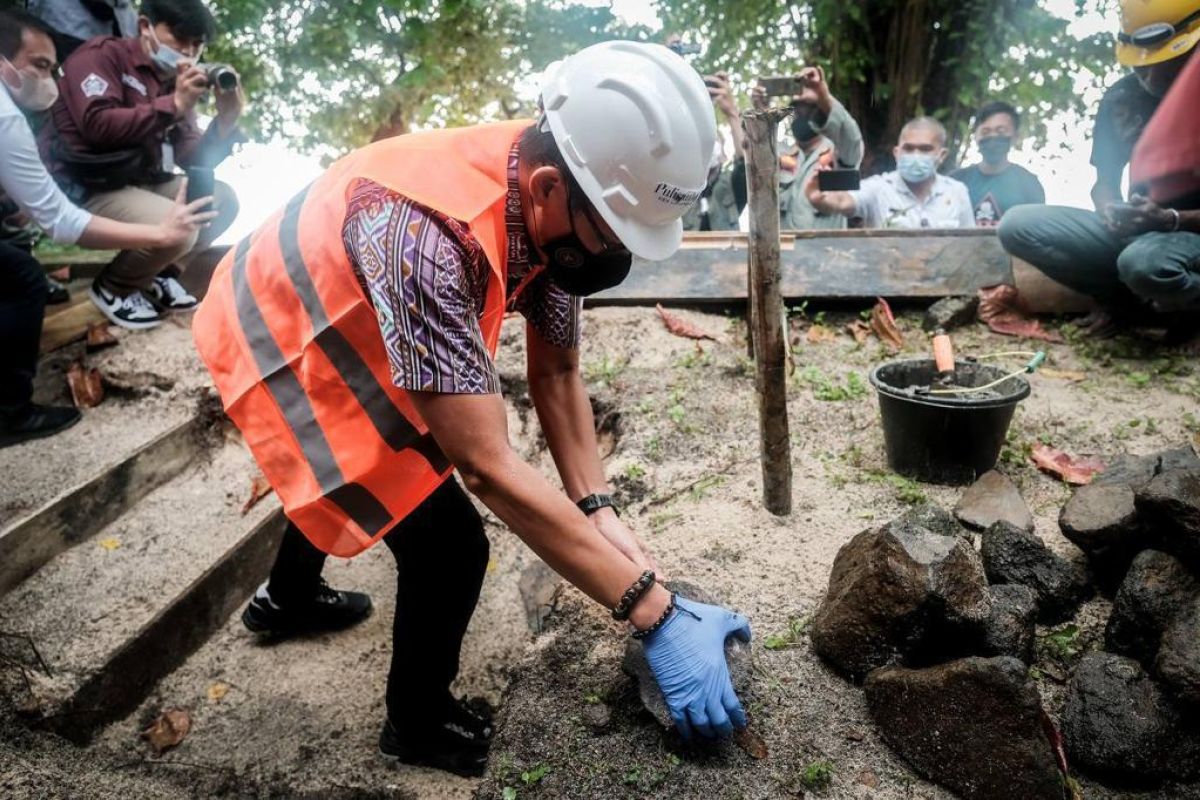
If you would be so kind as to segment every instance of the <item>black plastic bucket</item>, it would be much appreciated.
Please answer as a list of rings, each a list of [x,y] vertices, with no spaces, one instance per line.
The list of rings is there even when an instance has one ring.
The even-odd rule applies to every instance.
[[[1030,394],[1030,385],[1024,377],[1015,376],[982,393],[937,395],[920,392],[917,388],[928,388],[936,371],[932,359],[913,359],[882,364],[872,370],[868,378],[878,395],[889,467],[899,474],[925,482],[958,485],[969,483],[995,466],[1017,404]],[[965,388],[983,386],[1007,374],[1008,370],[973,362],[958,361],[956,365],[956,385]]]

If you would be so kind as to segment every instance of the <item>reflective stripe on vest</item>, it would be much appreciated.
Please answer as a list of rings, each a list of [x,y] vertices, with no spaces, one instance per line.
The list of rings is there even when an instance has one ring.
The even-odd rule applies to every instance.
[[[498,246],[503,234],[507,154],[513,140],[527,121],[403,137],[366,148],[338,162],[222,260],[193,324],[197,348],[211,372],[230,418],[237,424],[292,521],[324,552],[347,557],[368,548],[422,501],[449,475],[450,464],[422,423],[406,393],[382,379],[390,373],[375,313],[357,282],[340,238],[349,188],[355,177],[364,177],[467,223],[493,268],[481,323],[485,342],[494,354],[504,307],[505,250]]]

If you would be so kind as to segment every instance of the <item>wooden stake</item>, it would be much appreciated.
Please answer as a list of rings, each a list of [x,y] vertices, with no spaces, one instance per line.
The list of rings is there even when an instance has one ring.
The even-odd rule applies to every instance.
[[[781,287],[780,222],[778,198],[779,170],[776,133],[779,122],[792,112],[789,108],[742,113],[747,143],[747,172],[749,215],[749,261],[750,321],[755,356],[760,423],[760,455],[762,468],[764,505],[771,513],[781,516],[791,513],[791,479],[790,438],[786,400],[786,378],[787,336]]]

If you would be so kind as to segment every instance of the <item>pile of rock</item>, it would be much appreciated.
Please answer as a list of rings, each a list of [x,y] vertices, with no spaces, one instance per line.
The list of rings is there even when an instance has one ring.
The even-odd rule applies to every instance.
[[[886,741],[921,774],[969,798],[1062,798],[1064,777],[1045,727],[1040,698],[1026,666],[1033,656],[1034,625],[1037,618],[1058,618],[1082,598],[1086,584],[1079,569],[1045,548],[1031,532],[1033,520],[1013,486],[1000,474],[990,474],[961,502],[957,516],[982,530],[982,553],[974,545],[975,534],[938,506],[927,504],[884,526],[859,533],[839,551],[834,563],[828,592],[813,621],[813,649],[840,670],[864,681],[868,706]]]
[[[1016,488],[1000,473],[989,473],[965,493],[952,516],[934,505],[923,506],[886,525],[859,533],[839,551],[811,633],[815,650],[837,669],[864,683],[868,707],[885,740],[921,774],[969,798],[1062,798],[1067,759],[1091,774],[1128,781],[1196,780],[1200,773],[1200,659],[1200,460],[1188,449],[1120,461],[1095,483],[1078,491],[1062,512],[1062,532],[1084,552],[1075,560],[1053,553],[1033,531],[1035,521]],[[1035,623],[1056,624],[1071,620],[1096,583],[1117,589],[1103,651],[1086,655],[1070,681],[1061,735],[1044,709],[1028,668],[1034,657]]]
[[[1124,459],[1089,485],[1077,490],[1063,510],[1059,523],[1065,535],[1085,550],[1098,575],[1118,587],[1105,632],[1105,651],[1086,655],[1071,680],[1062,724],[1068,755],[1081,767],[1097,774],[1139,783],[1200,780],[1200,592],[1200,461],[1188,447],[1151,456]]]

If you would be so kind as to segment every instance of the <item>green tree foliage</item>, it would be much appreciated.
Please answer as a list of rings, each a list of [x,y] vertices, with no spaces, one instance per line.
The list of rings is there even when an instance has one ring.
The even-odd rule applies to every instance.
[[[791,3],[778,0],[744,0],[724,3],[707,0],[658,0],[659,13],[667,28],[706,45],[700,67],[706,71],[725,69],[746,88],[757,75],[788,74],[807,62],[825,65],[832,90],[860,122],[869,146],[877,156],[888,152],[904,122],[917,114],[930,114],[945,122],[950,133],[952,155],[957,152],[967,133],[972,110],[989,99],[1006,98],[1026,114],[1029,132],[1038,140],[1044,135],[1044,119],[1061,110],[1085,111],[1074,77],[1082,70],[1090,70],[1098,81],[1109,74],[1114,64],[1110,34],[1077,39],[1067,32],[1068,21],[1053,16],[1033,0],[811,0]],[[1083,13],[1085,0],[1076,0],[1076,13]],[[1106,9],[1115,4],[1101,0]]]
[[[607,38],[648,38],[648,30],[620,25],[608,8],[590,8],[553,0],[353,0],[226,0],[213,4],[223,36],[211,52],[211,58],[225,58],[241,69],[254,100],[251,120],[261,135],[283,135],[306,149],[319,148],[334,152],[421,126],[452,125],[533,113],[533,108],[519,97],[520,83],[569,52]]]

